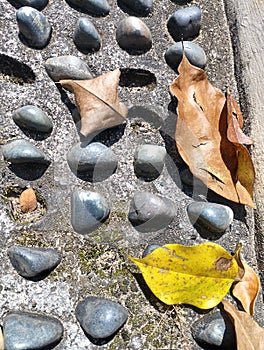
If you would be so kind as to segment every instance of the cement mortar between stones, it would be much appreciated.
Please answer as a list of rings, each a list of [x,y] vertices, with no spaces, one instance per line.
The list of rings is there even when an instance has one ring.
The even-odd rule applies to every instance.
[[[2,170],[1,185],[1,195],[7,187],[29,185],[38,190],[47,202],[47,215],[39,222],[22,226],[12,221],[7,215],[5,202],[0,199],[0,257],[2,264],[0,275],[0,321],[9,310],[34,311],[57,317],[62,321],[65,329],[64,339],[55,349],[85,350],[99,348],[88,340],[75,319],[74,310],[78,302],[89,295],[96,295],[116,300],[129,309],[129,320],[111,342],[100,348],[105,349],[199,349],[190,334],[190,324],[201,315],[187,307],[176,307],[177,312],[169,310],[164,314],[165,307],[160,305],[154,307],[155,300],[144,295],[132,272],[138,271],[126,258],[127,253],[140,256],[147,243],[178,243],[190,245],[206,242],[191,225],[187,217],[186,206],[194,199],[201,199],[207,192],[193,194],[188,190],[183,192],[176,165],[169,158],[160,177],[152,182],[144,182],[136,177],[133,166],[134,149],[140,144],[149,143],[166,146],[174,156],[171,140],[175,127],[175,115],[167,111],[170,100],[168,86],[177,75],[165,64],[164,53],[173,42],[166,29],[166,21],[175,10],[184,7],[167,0],[154,2],[154,12],[142,20],[150,27],[153,38],[153,48],[142,56],[132,56],[120,49],[115,40],[115,31],[119,22],[128,15],[117,6],[116,1],[108,1],[112,9],[108,17],[94,18],[72,9],[65,1],[50,0],[43,12],[48,18],[53,28],[51,41],[44,50],[33,50],[23,45],[19,40],[14,7],[5,0],[0,3],[0,27],[2,31],[0,53],[16,59],[32,68],[36,76],[34,83],[17,84],[13,78],[0,75],[0,122],[1,144],[9,139],[22,137],[31,141],[54,161],[42,177],[33,181],[24,180],[16,176],[0,158]],[[142,129],[133,126],[134,117],[128,119],[127,125],[104,133],[103,139],[117,155],[119,162],[117,172],[102,183],[91,183],[80,180],[69,169],[66,158],[67,151],[80,139],[69,110],[61,100],[61,96],[55,84],[48,76],[43,65],[48,58],[68,54],[76,55],[87,63],[95,76],[117,68],[134,68],[148,70],[156,76],[157,84],[155,88],[137,88],[119,87],[120,97],[129,107],[147,104],[160,118],[161,129],[168,136],[165,144],[158,127],[145,121],[138,115]],[[200,7],[202,12],[202,30],[195,42],[202,46],[208,57],[206,71],[211,82],[223,91],[227,84],[237,98],[237,92],[231,43],[222,0],[211,2],[201,0],[188,3]],[[169,227],[154,233],[142,234],[133,229],[127,218],[130,201],[136,191],[142,190],[168,197],[174,201],[177,208],[177,216]],[[25,280],[14,271],[7,257],[6,249],[15,244],[51,247],[62,253],[62,262],[50,276],[37,283]],[[70,195],[73,189],[82,189],[99,191],[110,202],[111,212],[109,220],[95,232],[85,237],[73,232],[70,223]],[[232,252],[239,241],[244,243],[243,254],[248,262],[256,271],[257,267],[254,246],[254,223],[252,210],[228,202],[234,211],[235,219],[230,229],[217,242]],[[42,141],[29,140],[12,120],[12,114],[14,110],[27,104],[34,104],[43,109],[53,121],[54,127],[51,135]],[[86,56],[77,50],[72,39],[76,21],[86,15],[95,24],[102,39],[102,47],[99,52]],[[256,320],[263,322],[263,304],[259,301],[256,312]],[[226,204],[225,200],[210,194],[210,200]],[[74,101],[72,95],[67,95]]]

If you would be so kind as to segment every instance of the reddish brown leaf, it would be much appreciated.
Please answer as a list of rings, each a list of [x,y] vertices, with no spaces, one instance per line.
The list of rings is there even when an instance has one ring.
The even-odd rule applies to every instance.
[[[255,207],[252,198],[252,194],[254,179],[254,169],[247,149],[239,143],[242,140],[249,140],[238,127],[243,125],[243,117],[237,105],[231,97],[227,100],[222,92],[210,84],[203,70],[191,65],[184,55],[182,61],[178,69],[180,75],[171,83],[170,92],[178,98],[178,105],[177,109],[178,115],[177,125],[175,137],[178,150],[184,161],[188,164],[191,171],[194,175],[206,184],[208,188],[222,196],[232,201]],[[229,139],[237,141],[232,143]]]
[[[121,71],[117,69],[90,80],[63,80],[59,83],[64,87],[74,92],[76,102],[81,118],[81,128],[80,132],[85,136],[87,136],[93,132],[98,130],[102,130],[108,128],[121,124],[125,121],[127,114],[127,107],[123,104],[119,102],[118,93],[118,87]]]
[[[34,191],[32,188],[28,188],[21,193],[19,200],[20,206],[23,213],[25,213],[33,211],[37,208],[37,199]]]
[[[257,324],[248,314],[242,311],[239,311],[232,305],[226,300],[222,301],[224,308],[234,325],[236,335],[237,345],[237,350],[263,350],[264,329]]]

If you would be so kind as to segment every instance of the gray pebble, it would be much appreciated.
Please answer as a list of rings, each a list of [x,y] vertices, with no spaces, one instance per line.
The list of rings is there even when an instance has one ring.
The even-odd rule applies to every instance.
[[[131,16],[126,18],[119,23],[116,33],[116,38],[118,43],[121,48],[130,53],[134,53],[139,54],[144,53],[150,49],[152,45],[152,38],[150,30],[147,26],[143,21],[136,17]]]
[[[46,61],[44,65],[47,72],[49,76],[53,81],[57,82],[60,80],[67,79],[80,80],[91,79],[92,75],[88,65],[79,58],[71,55],[62,56],[50,58]]]
[[[55,318],[41,314],[18,311],[14,311],[7,314],[4,318],[3,323],[3,327],[5,350],[31,350],[29,349],[39,350],[52,349],[59,343],[63,336],[63,327],[60,321]]]
[[[132,10],[137,14],[142,16],[146,16],[152,11],[153,7],[153,0],[132,0],[134,1],[128,0],[120,0],[120,3],[125,5],[128,8]]]
[[[203,69],[205,67],[207,60],[204,50],[198,45],[193,43],[189,41],[183,41],[184,49],[185,56],[187,57],[191,64],[195,66]],[[182,55],[183,51],[182,42],[178,42],[174,44],[166,51],[165,55],[165,59],[167,63],[173,70],[177,71],[179,65],[182,59]]]
[[[97,51],[100,49],[101,45],[101,40],[99,35],[94,25],[93,24],[88,18],[83,17],[78,20],[78,21],[75,28],[74,35],[73,39],[76,46],[79,50],[86,53],[91,52]]]
[[[67,155],[67,160],[70,168],[75,175],[89,178],[92,181],[101,181],[107,178],[113,174],[116,170],[118,161],[116,156],[112,150],[106,146],[101,143],[97,142],[93,142],[85,146],[80,143],[73,146],[69,151]]]
[[[234,217],[232,209],[226,206],[220,204],[205,202],[193,202],[188,205],[187,210],[188,215],[190,220],[192,224],[206,229],[212,232],[219,233],[224,232],[229,226],[232,222]]]
[[[107,338],[112,336],[123,326],[126,321],[128,317],[128,313],[126,309],[121,305],[113,301],[107,299],[96,297],[89,297],[78,303],[75,313],[77,319],[84,330],[91,338],[98,339]]]
[[[14,111],[13,118],[14,122],[20,127],[25,128],[32,131],[35,131],[43,133],[49,133],[52,131],[53,125],[51,121],[43,110],[33,105],[26,105]]]
[[[21,276],[30,279],[35,279],[39,280],[47,276],[51,271],[57,267],[61,260],[60,254],[56,251],[52,249],[27,247],[19,246],[12,246],[7,251],[9,258],[13,266]]]
[[[134,165],[135,173],[139,176],[145,178],[157,178],[161,173],[163,169],[165,160],[166,152],[165,147],[161,146],[153,145],[149,144],[145,144],[138,147],[136,150],[134,157]]]
[[[142,257],[143,258],[147,256],[153,252],[155,250],[162,247],[161,245],[157,244],[149,244],[145,249],[143,252]]]
[[[195,6],[191,6],[177,11],[168,19],[167,26],[169,31],[172,37],[175,41],[188,40],[193,39],[198,36],[201,26],[201,10]]]
[[[27,45],[33,48],[40,49],[45,47],[49,43],[51,35],[51,26],[46,17],[42,13],[37,10],[33,8],[28,6],[24,6],[19,9],[16,14],[16,17],[19,29],[20,35]]]
[[[108,217],[110,212],[110,209],[104,197],[98,193],[94,192],[86,191],[79,191],[77,190],[73,192],[71,199],[71,223],[74,229],[77,233],[84,234],[91,232],[98,228]]]
[[[49,0],[7,0],[17,8],[24,6],[27,6],[32,7],[38,10],[41,10],[47,5],[48,1]]]
[[[79,8],[81,11],[90,13],[91,14],[98,16],[104,16],[108,15],[110,11],[110,7],[107,1],[108,0],[67,0],[68,4],[75,7]]]
[[[169,199],[164,197],[158,196],[148,192],[137,192],[131,202],[128,217],[130,221],[137,230],[141,232],[150,232],[157,231],[164,228],[172,222],[176,214],[175,207],[174,203]]]
[[[5,160],[11,162],[12,164],[35,163],[45,164],[50,163],[50,161],[47,156],[46,156],[33,145],[29,142],[23,139],[16,139],[18,140],[14,140],[7,142],[4,146],[3,144],[2,149],[3,155]]]
[[[203,346],[207,346],[209,348],[216,348],[220,350],[236,350],[236,338],[233,325],[230,320],[225,316],[225,320],[219,311],[214,313],[205,315],[197,321],[193,323],[191,329],[193,337],[199,345]]]

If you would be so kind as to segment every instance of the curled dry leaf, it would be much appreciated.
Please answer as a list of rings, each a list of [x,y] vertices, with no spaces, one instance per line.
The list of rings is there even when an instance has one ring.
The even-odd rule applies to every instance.
[[[22,212],[25,213],[33,211],[37,208],[37,199],[34,191],[32,188],[28,188],[22,192],[19,198],[19,201]]]
[[[243,119],[242,114],[235,100],[227,93],[227,97],[218,89],[211,85],[207,78],[206,74],[203,70],[193,66],[189,63],[188,59],[183,55],[182,61],[178,69],[179,75],[173,82],[170,87],[170,92],[178,98],[178,105],[177,109],[178,115],[177,126],[175,136],[177,147],[180,154],[184,161],[189,165],[191,172],[205,184],[210,189],[222,196],[232,201],[255,207],[252,198],[253,194],[254,172],[253,165],[248,150],[244,147],[242,143],[251,144],[252,140],[242,133]]]
[[[0,326],[0,350],[4,350],[4,339],[2,329]]]
[[[156,297],[166,304],[170,305],[183,303],[190,304],[202,309],[208,309],[213,307],[220,303],[229,290],[232,284],[237,277],[238,273],[238,266],[234,257],[227,252],[224,248],[217,244],[209,242],[194,246],[187,246],[176,244],[167,244],[160,248],[155,249],[152,253],[141,259],[128,256],[139,267],[148,286]]]
[[[127,116],[127,107],[119,101],[118,94],[118,87],[121,71],[117,69],[90,80],[61,80],[60,84],[64,87],[74,92],[76,102],[81,118],[81,128],[80,132],[85,136],[87,136],[95,131],[105,129],[116,126],[123,123]]]
[[[242,311],[238,311],[235,307],[226,300],[222,301],[224,308],[234,325],[236,336],[237,346],[237,350],[263,350],[264,329],[257,324],[248,314]]]

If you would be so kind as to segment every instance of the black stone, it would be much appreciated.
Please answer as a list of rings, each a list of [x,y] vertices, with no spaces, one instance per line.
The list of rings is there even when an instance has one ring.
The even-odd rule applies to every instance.
[[[95,27],[91,21],[87,18],[83,17],[78,20],[76,26],[73,39],[76,46],[79,50],[86,53],[91,52],[97,51],[100,49],[101,45],[101,40],[99,35]]]
[[[11,4],[17,8],[24,7],[22,6],[27,6],[32,7],[38,10],[41,10],[47,5],[48,1],[49,0],[8,0]]]
[[[75,7],[77,7],[80,11],[89,13],[96,16],[104,16],[108,15],[110,11],[110,7],[107,1],[108,0],[66,0],[69,5]]]
[[[142,16],[146,16],[152,11],[153,7],[153,0],[132,0],[134,1],[128,0],[119,0],[118,2],[120,6],[124,5],[129,9],[133,11],[138,15]]]

